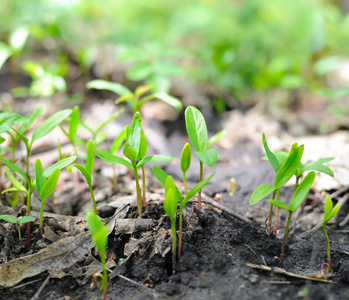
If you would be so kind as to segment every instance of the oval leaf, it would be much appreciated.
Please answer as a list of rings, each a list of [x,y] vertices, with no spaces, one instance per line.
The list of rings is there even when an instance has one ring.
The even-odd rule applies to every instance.
[[[276,200],[270,199],[266,200],[271,203],[271,204],[276,206],[282,209],[289,210],[289,209],[283,202]]]
[[[275,154],[270,150],[264,133],[262,133],[262,135],[263,145],[269,161],[270,163],[273,167],[276,173],[277,172],[278,172],[280,168],[280,164]]]
[[[208,137],[206,123],[204,118],[201,112],[196,108],[192,106],[188,106],[185,112],[185,119],[187,132],[190,140],[192,144],[196,151],[205,152],[207,148],[208,142]]]
[[[174,182],[172,176],[168,176],[165,183],[165,199],[163,205],[163,207],[166,213],[169,217],[172,221],[175,217],[177,210],[177,195]]]
[[[39,195],[41,194],[41,190],[43,186],[44,186],[46,182],[46,178],[44,174],[44,170],[41,163],[40,159],[37,159],[35,163],[35,179],[37,191]]]
[[[153,95],[155,98],[160,100],[176,108],[178,110],[176,111],[181,111],[183,107],[183,105],[181,101],[174,97],[164,92],[157,92],[159,93],[154,93]]]
[[[184,173],[189,169],[191,161],[191,147],[189,143],[186,143],[183,148],[181,155],[180,162],[181,169]]]
[[[18,220],[17,218],[11,215],[10,215],[4,214],[6,215],[0,215],[0,219],[2,219],[10,223],[17,224]]]
[[[175,159],[171,156],[167,155],[153,155],[151,156],[145,157],[145,158],[138,162],[137,167],[138,168],[147,163],[154,162],[167,161],[171,161]]]
[[[103,80],[97,79],[99,80],[93,80],[87,83],[86,86],[88,89],[107,90],[113,92],[118,95],[123,96],[130,94],[132,94],[132,92],[124,86],[120,84],[104,80]]]
[[[36,219],[35,217],[31,216],[24,216],[19,220],[18,224],[21,224],[30,222],[34,222]]]
[[[273,186],[263,184],[256,188],[256,189],[252,194],[250,197],[249,202],[250,205],[254,205],[258,203],[259,201],[268,196],[268,195],[276,190]]]
[[[306,197],[315,179],[315,172],[313,171],[308,174],[300,184],[295,192],[291,198],[289,205],[289,211],[293,212],[297,210]]]
[[[58,169],[57,168],[47,180],[43,187],[42,187],[40,196],[42,201],[45,201],[54,191],[56,187],[58,179],[60,174],[60,170]]]
[[[210,167],[213,167],[216,163],[218,158],[217,151],[218,150],[211,148],[213,149],[209,149],[204,152],[201,152],[195,151],[196,156],[197,155],[201,162]]]

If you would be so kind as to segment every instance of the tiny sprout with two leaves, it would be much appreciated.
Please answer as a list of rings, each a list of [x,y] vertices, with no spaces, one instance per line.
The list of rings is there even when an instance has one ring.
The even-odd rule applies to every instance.
[[[97,215],[97,207],[92,185],[92,174],[94,163],[95,154],[94,153],[94,145],[93,143],[90,139],[88,142],[87,153],[87,157],[85,167],[80,164],[76,164],[72,165],[68,168],[68,171],[71,172],[73,167],[77,168],[82,174],[86,180],[86,181],[88,185],[92,200],[93,204],[94,211]]]
[[[98,285],[96,283],[97,277],[100,277],[102,281],[101,285],[100,290],[103,290],[103,300],[107,300],[106,299],[108,284],[108,275],[106,265],[106,250],[108,242],[108,234],[109,228],[103,224],[103,223],[96,214],[92,211],[87,211],[86,215],[87,225],[88,223],[88,228],[91,233],[94,244],[98,251],[103,269],[103,274],[98,273],[93,275],[94,286]]]
[[[21,240],[21,236],[20,225],[26,223],[32,222],[36,220],[36,218],[31,216],[25,216],[20,219],[19,219],[12,215],[0,215],[0,219],[2,219],[6,221],[7,222],[12,223],[17,225],[18,234],[19,236],[19,240]]]
[[[176,202],[178,201],[180,205],[179,226],[179,236],[178,253],[178,257],[182,256],[181,255],[182,238],[183,214],[183,210],[185,206],[192,197],[200,190],[210,181],[214,174],[214,173],[194,186],[185,196],[184,199],[178,188],[174,183],[172,184],[173,180],[168,182],[167,181],[170,176],[166,174],[163,170],[156,166],[152,166],[152,170],[154,175],[165,188],[166,191],[166,183],[168,186],[168,188],[171,187],[171,191],[167,193],[173,193],[172,188],[174,191],[175,195],[169,194],[168,195],[171,199],[175,198]],[[173,251],[175,251],[175,247],[174,249]],[[166,202],[166,196],[165,199]],[[177,207],[177,203],[176,206]]]
[[[133,172],[135,179],[136,184],[137,200],[138,211],[139,215],[141,215],[146,204],[145,197],[145,178],[144,165],[151,162],[170,161],[174,159],[172,156],[166,155],[153,155],[145,157],[147,150],[147,143],[143,129],[141,128],[142,124],[142,120],[141,116],[139,112],[134,114],[131,126],[125,126],[126,138],[126,142],[123,147],[123,152],[124,156],[128,158],[129,161],[117,156],[111,154],[105,151],[96,151],[96,155],[101,159],[109,163],[116,164],[120,164],[125,166]],[[141,166],[142,171],[143,193],[143,197],[142,195],[140,183],[139,184],[138,170]]]
[[[315,179],[315,172],[311,171],[304,179],[299,185],[298,187],[293,194],[291,198],[288,206],[282,202],[281,201],[272,199],[268,200],[272,205],[274,205],[279,208],[287,210],[289,214],[288,215],[285,231],[283,240],[283,244],[280,257],[280,261],[284,260],[283,259],[285,249],[286,241],[289,231],[289,226],[292,215],[295,212],[305,199]]]
[[[212,167],[216,164],[218,156],[217,155],[217,150],[213,148],[209,149],[209,145],[210,146],[215,143],[225,135],[225,131],[224,130],[217,133],[212,137],[208,141],[208,135],[206,123],[204,118],[201,112],[197,108],[192,106],[188,106],[185,111],[185,119],[187,132],[191,143],[195,150],[195,153],[199,159],[200,167],[199,181],[202,181],[203,177],[203,163],[210,167]],[[201,190],[199,190],[198,199],[198,210],[201,211]]]
[[[132,109],[134,113],[139,112],[144,103],[151,100],[156,99],[160,100],[174,107],[179,111],[181,111],[183,106],[181,102],[177,99],[164,92],[160,92],[150,93],[149,95],[142,97],[145,93],[149,93],[155,86],[153,85],[149,85],[141,86],[137,87],[134,93],[124,86],[118,83],[103,80],[97,79],[99,80],[93,80],[87,83],[86,87],[90,89],[107,90],[115,93],[121,96],[115,101],[116,105],[122,102],[126,102]]]
[[[322,268],[322,270],[325,265],[328,267],[326,273],[327,271],[328,273],[331,268],[330,244],[329,238],[326,229],[326,225],[332,218],[338,214],[340,207],[340,203],[337,203],[335,207],[333,209],[333,203],[331,198],[327,195],[326,194],[325,207],[324,218],[322,226],[323,230],[326,240],[326,246],[327,262],[323,263]]]

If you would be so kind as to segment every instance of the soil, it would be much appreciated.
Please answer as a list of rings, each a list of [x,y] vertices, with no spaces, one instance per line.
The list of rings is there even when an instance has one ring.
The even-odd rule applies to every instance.
[[[344,204],[337,219],[327,228],[331,241],[332,270],[324,276],[333,283],[314,281],[311,275],[320,274],[321,264],[326,261],[326,248],[324,234],[319,230],[305,239],[304,232],[314,226],[322,217],[323,207],[319,191],[313,190],[307,199],[304,209],[294,220],[288,239],[283,263],[279,260],[283,234],[273,235],[267,235],[264,224],[268,213],[268,204],[263,202],[257,207],[249,207],[248,200],[254,189],[262,183],[271,184],[274,174],[270,166],[261,160],[260,146],[247,139],[238,139],[230,149],[219,148],[219,163],[211,170],[205,170],[206,174],[217,172],[204,191],[207,202],[199,213],[194,202],[188,204],[185,210],[182,256],[177,259],[174,269],[171,262],[171,246],[170,223],[162,208],[163,192],[154,178],[149,177],[148,205],[140,219],[152,220],[152,226],[129,233],[121,233],[115,230],[109,235],[108,248],[108,258],[115,263],[111,268],[107,299],[269,299],[349,299],[349,258],[348,225],[338,228],[337,224],[345,218],[349,210],[348,203]],[[90,288],[91,278],[84,282],[85,276],[66,275],[62,277],[49,279],[38,299],[102,299],[102,291]],[[150,152],[162,152],[179,158],[182,147],[187,140],[182,127],[178,127],[178,122],[164,123],[150,121],[145,124],[151,131]],[[94,177],[96,192],[107,190],[99,204],[100,217],[107,218],[123,205],[110,205],[111,199],[119,199],[131,192],[134,184],[127,171],[119,169],[119,192],[111,192],[111,182],[103,176],[106,166],[98,160]],[[16,246],[17,234],[14,228],[0,231],[3,262],[38,251],[44,240],[36,226],[32,234],[33,245],[29,250],[24,241]],[[25,279],[12,288],[1,288],[0,299],[31,299],[49,276],[47,271],[33,277]],[[83,181],[79,182],[70,175],[66,175],[65,184],[72,181],[74,198],[68,209],[65,201],[55,212],[65,210],[75,215],[83,213],[84,203],[89,201],[88,190]],[[198,163],[193,155],[193,163],[188,174],[188,185],[193,186],[197,181]],[[162,164],[163,169],[180,182],[181,176],[178,164]],[[73,266],[83,268],[86,260],[93,258],[98,261],[98,255],[92,250]],[[292,192],[292,185],[281,191],[281,197],[286,202]],[[131,207],[123,218],[132,219],[137,218],[136,208]],[[228,211],[233,211],[252,221],[248,224],[232,216]],[[230,179],[235,179],[237,186],[235,194],[231,195],[229,185]],[[335,202],[349,193],[349,188],[343,190],[334,198]],[[308,277],[308,279],[295,278],[284,273],[282,269],[290,273]],[[270,267],[272,271],[253,268],[251,264]],[[5,242],[12,240],[11,248],[4,252]],[[210,201],[226,208],[227,212],[211,205]],[[220,127],[213,117],[208,123]],[[285,223],[286,215],[281,213],[281,224]],[[166,136],[165,140],[156,137]]]

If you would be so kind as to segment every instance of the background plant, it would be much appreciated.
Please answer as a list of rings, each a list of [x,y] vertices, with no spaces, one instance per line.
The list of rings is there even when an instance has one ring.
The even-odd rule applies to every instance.
[[[7,222],[11,223],[16,224],[18,232],[19,238],[20,241],[21,239],[21,234],[20,225],[25,223],[32,222],[36,220],[37,219],[31,216],[23,216],[23,217],[19,219],[14,216],[10,215],[0,215],[0,219],[2,219],[6,221]]]

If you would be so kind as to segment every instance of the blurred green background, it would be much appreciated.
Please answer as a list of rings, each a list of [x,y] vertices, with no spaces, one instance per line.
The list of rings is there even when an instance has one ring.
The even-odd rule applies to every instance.
[[[214,109],[219,113],[242,104],[249,107],[261,101],[271,101],[271,97],[284,97],[288,107],[300,105],[300,101],[310,97],[331,98],[332,113],[342,115],[348,113],[347,106],[340,101],[349,93],[349,18],[346,12],[347,1],[285,0],[252,0],[248,1],[230,0],[126,0],[2,0],[2,8],[0,12],[0,76],[11,75],[11,86],[0,85],[1,91],[16,87],[11,93],[15,96],[22,96],[29,92],[33,96],[50,96],[57,92],[78,93],[87,81],[94,78],[101,78],[122,83],[131,87],[141,83],[156,83],[156,90],[167,91],[181,97],[183,83],[201,91],[209,100]],[[21,73],[29,75],[32,80],[29,90],[22,89],[18,79]]]

